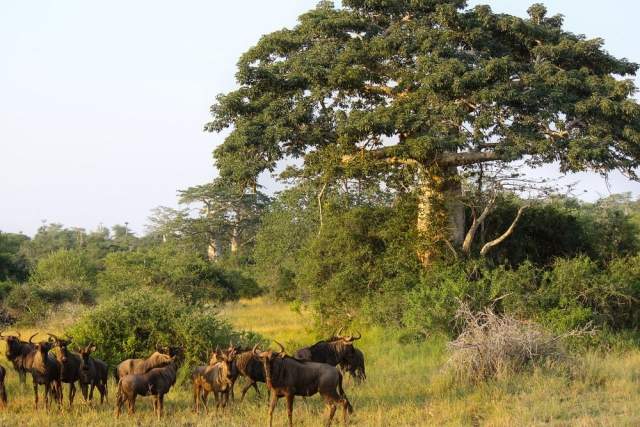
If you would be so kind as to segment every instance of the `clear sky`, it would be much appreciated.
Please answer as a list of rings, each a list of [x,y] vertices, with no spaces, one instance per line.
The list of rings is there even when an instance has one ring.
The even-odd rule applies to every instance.
[[[294,25],[297,16],[315,5],[318,0],[239,0],[229,1],[197,0],[170,1],[158,0],[115,0],[105,1],[67,0],[0,0],[0,231],[33,234],[43,220],[94,229],[101,223],[107,226],[127,221],[136,232],[141,232],[151,209],[159,205],[176,206],[176,191],[214,178],[211,152],[222,136],[202,132],[203,124],[209,119],[208,110],[216,94],[233,89],[236,60],[265,33]],[[566,15],[566,29],[592,37],[603,37],[611,54],[640,62],[638,20],[640,3],[628,1],[574,0],[545,1],[551,12]],[[598,176],[582,174],[569,180],[580,180],[588,200],[614,192],[632,191],[640,195],[640,185],[612,175],[608,188]],[[494,10],[524,16],[531,1],[511,0],[470,1],[470,5],[489,3]],[[536,174],[551,173],[548,168]]]

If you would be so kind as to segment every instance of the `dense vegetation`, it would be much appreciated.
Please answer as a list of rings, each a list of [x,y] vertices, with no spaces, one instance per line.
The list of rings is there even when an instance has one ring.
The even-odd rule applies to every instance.
[[[232,341],[245,345],[267,341],[252,332],[238,331],[218,315],[223,306],[258,296],[304,315],[316,335],[326,335],[341,327],[358,327],[392,340],[393,353],[414,352],[405,359],[419,370],[419,351],[431,352],[429,373],[444,363],[445,343],[465,333],[458,309],[465,306],[470,320],[491,316],[499,337],[506,318],[515,332],[527,331],[552,340],[586,330],[588,338],[568,343],[595,353],[613,347],[636,352],[640,327],[640,201],[623,192],[589,203],[571,195],[571,188],[520,174],[524,167],[558,162],[563,171],[623,172],[635,180],[640,160],[640,105],[633,99],[636,64],[608,55],[601,43],[563,30],[561,16],[548,17],[543,5],[531,6],[528,19],[494,13],[485,5],[466,10],[464,1],[420,1],[344,0],[341,9],[326,0],[301,18],[297,27],[266,35],[238,61],[238,89],[217,97],[207,131],[231,130],[214,154],[220,178],[179,192],[179,209],[160,207],[153,211],[146,234],[138,238],[125,224],[89,232],[56,224],[43,225],[33,237],[0,232],[0,294],[4,324],[47,327],[49,320],[71,312],[73,319],[60,328],[78,343],[96,342],[99,355],[113,365],[124,358],[145,356],[158,344],[183,346],[187,367],[203,362],[209,350]],[[585,366],[562,369],[536,364],[533,356],[521,364],[536,375],[559,375],[562,381],[593,387],[588,359],[579,359]],[[267,196],[258,183],[262,172],[275,170],[281,162],[286,166],[279,176],[285,190]],[[445,385],[468,395],[481,392],[449,381]],[[377,358],[390,358],[380,345],[368,344]],[[423,403],[414,391],[412,405]],[[262,331],[264,325],[241,325]],[[302,345],[293,337],[287,345]],[[477,422],[470,414],[464,421]]]

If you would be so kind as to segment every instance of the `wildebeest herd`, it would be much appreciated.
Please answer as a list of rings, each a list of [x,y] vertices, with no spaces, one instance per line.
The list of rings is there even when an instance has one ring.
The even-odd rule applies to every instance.
[[[341,335],[342,328],[334,336],[298,350],[290,357],[286,352],[284,346],[276,341],[280,351],[262,350],[257,344],[252,348],[244,348],[231,344],[225,349],[212,351],[207,365],[195,367],[191,373],[193,393],[193,410],[199,414],[201,405],[208,414],[207,399],[213,393],[216,409],[225,408],[230,399],[234,400],[234,384],[240,376],[247,380],[242,390],[240,402],[251,387],[260,395],[257,383],[265,383],[270,392],[269,423],[271,427],[273,412],[280,398],[286,398],[289,425],[291,426],[294,396],[310,396],[320,393],[328,410],[327,426],[331,423],[338,406],[342,407],[344,423],[353,409],[343,389],[343,373],[349,373],[358,383],[366,379],[364,354],[353,345],[362,336]],[[34,406],[38,408],[38,385],[44,385],[45,409],[53,398],[60,408],[63,404],[63,382],[68,384],[68,403],[72,407],[78,382],[85,402],[92,402],[94,389],[99,391],[101,405],[108,397],[107,383],[109,367],[106,363],[92,356],[97,347],[92,343],[77,348],[78,352],[70,351],[71,340],[50,334],[46,340],[34,342],[35,333],[25,342],[20,335],[4,335],[0,332],[0,338],[6,342],[6,356],[18,374],[21,384],[25,386],[27,373],[31,373],[34,390]],[[182,360],[182,347],[158,347],[147,359],[127,359],[114,367],[113,372],[117,385],[115,415],[119,416],[125,403],[129,414],[135,413],[135,404],[137,396],[152,396],[154,412],[159,419],[163,414],[164,396],[176,382],[177,372]],[[0,405],[7,406],[7,394],[4,384],[6,369],[0,365]]]

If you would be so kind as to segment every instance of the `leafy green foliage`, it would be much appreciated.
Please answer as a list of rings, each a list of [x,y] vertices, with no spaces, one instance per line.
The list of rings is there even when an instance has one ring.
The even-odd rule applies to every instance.
[[[172,243],[166,243],[143,250],[128,252],[117,252],[108,255],[105,260],[105,269],[98,274],[98,285],[103,293],[108,294],[142,286],[148,286],[164,288],[174,293],[185,302],[190,303],[201,301],[220,301],[258,294],[259,290],[255,282],[242,273],[235,271],[227,271],[220,266],[205,259],[191,248]]]
[[[27,279],[28,275],[28,262],[26,258],[20,251],[21,245],[30,239],[26,236],[21,234],[5,233],[0,232],[0,281],[12,280],[17,281],[23,281]]]
[[[60,281],[75,282],[89,284],[95,283],[96,268],[91,263],[84,253],[76,250],[70,250],[62,249],[40,259],[31,277],[31,281],[35,283],[40,283]]]
[[[208,360],[208,352],[218,346],[223,347],[233,342],[245,345],[261,342],[261,338],[254,334],[241,333],[233,331],[230,325],[217,318],[216,313],[210,309],[183,304],[172,292],[157,288],[141,287],[119,293],[88,312],[74,325],[67,332],[76,344],[83,345],[93,342],[97,347],[97,356],[103,359],[113,366],[128,358],[146,358],[154,351],[157,344],[183,347],[185,361],[188,366]]]

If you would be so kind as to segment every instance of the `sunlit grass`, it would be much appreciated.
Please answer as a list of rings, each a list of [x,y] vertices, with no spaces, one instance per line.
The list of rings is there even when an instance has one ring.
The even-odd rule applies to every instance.
[[[536,425],[567,426],[626,426],[640,425],[640,351],[604,355],[593,353],[576,356],[581,367],[570,373],[541,369],[475,386],[454,383],[442,370],[447,358],[444,339],[432,338],[423,343],[399,344],[398,336],[379,328],[367,328],[357,346],[365,352],[368,380],[359,387],[347,379],[345,389],[355,409],[350,424],[365,426],[421,426],[460,425],[513,426]],[[125,414],[117,420],[114,416],[115,384],[109,383],[109,403],[102,406],[95,404],[91,407],[83,403],[79,393],[73,410],[59,410],[54,405],[48,414],[43,409],[33,412],[33,391],[29,377],[26,389],[19,387],[17,376],[2,355],[0,361],[8,370],[9,407],[0,413],[0,425],[125,426],[236,426],[267,425],[266,390],[261,386],[263,397],[259,400],[250,389],[245,403],[234,402],[223,412],[197,415],[191,411],[191,394],[188,386],[175,388],[166,396],[166,416],[159,424],[153,416],[149,397],[137,401],[137,412],[132,418]],[[268,338],[280,341],[292,352],[297,345],[314,343],[317,336],[311,332],[309,316],[294,312],[285,304],[256,299],[228,305],[220,314],[237,328],[257,331]],[[321,424],[323,405],[318,396],[303,401],[297,398],[294,410],[294,423],[298,426],[316,426]],[[274,416],[275,426],[286,426],[286,412],[281,401]],[[57,322],[47,331],[55,333],[63,329]],[[23,336],[36,329],[28,328],[20,330]],[[338,411],[335,422],[341,421]],[[65,399],[68,392],[65,384]]]

